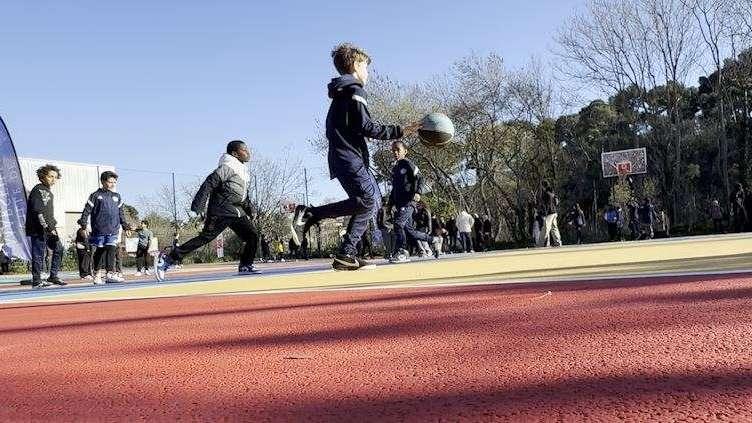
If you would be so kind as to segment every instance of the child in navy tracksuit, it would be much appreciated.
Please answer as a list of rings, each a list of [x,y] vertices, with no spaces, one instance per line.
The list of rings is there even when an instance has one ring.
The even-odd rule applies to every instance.
[[[367,138],[385,140],[398,139],[415,132],[419,125],[413,124],[403,128],[396,125],[381,125],[372,121],[367,106],[367,95],[362,86],[367,82],[370,59],[364,51],[346,42],[335,48],[332,54],[334,65],[341,76],[333,79],[328,86],[328,95],[332,99],[326,121],[326,135],[329,143],[328,160],[331,180],[337,178],[349,198],[345,200],[317,207],[297,206],[291,227],[293,242],[300,246],[309,227],[322,219],[351,215],[347,230],[339,250],[334,259],[333,267],[338,270],[355,270],[366,265],[365,261],[357,258],[356,247],[368,225],[368,221],[373,217],[380,206],[380,192],[376,181],[369,168],[370,156],[366,142]]]
[[[92,248],[96,248],[93,258],[94,284],[101,284],[107,282],[123,282],[122,278],[115,273],[115,262],[117,251],[118,233],[121,226],[125,231],[130,230],[125,220],[123,208],[124,204],[122,197],[114,191],[118,176],[113,171],[104,171],[100,177],[102,187],[90,195],[78,223],[85,231],[91,218],[91,231],[89,240]],[[103,279],[99,272],[104,263],[107,273],[106,280]]]
[[[437,236],[432,236],[425,232],[416,230],[413,220],[413,215],[416,211],[416,202],[420,201],[421,195],[425,190],[422,178],[416,165],[406,157],[407,153],[406,145],[401,141],[395,141],[392,145],[392,151],[395,159],[395,163],[392,172],[392,191],[389,202],[394,209],[395,254],[390,258],[390,262],[403,262],[408,261],[408,254],[406,248],[406,234],[415,240],[432,243],[434,248],[434,256],[438,258],[441,247],[441,238]],[[427,221],[425,225],[431,225]]]

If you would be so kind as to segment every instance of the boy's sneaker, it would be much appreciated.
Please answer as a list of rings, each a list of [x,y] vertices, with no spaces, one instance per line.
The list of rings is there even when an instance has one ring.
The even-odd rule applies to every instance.
[[[49,283],[60,286],[64,286],[68,284],[57,276],[52,276],[47,279],[47,282],[49,282]]]
[[[93,284],[96,285],[101,285],[105,284],[105,282],[101,275],[97,274],[99,275],[94,276],[93,280]]]
[[[434,257],[438,259],[441,252],[443,242],[443,238],[442,237],[434,236],[432,240],[432,244],[434,252]]]
[[[152,271],[148,269],[145,269],[144,272],[145,275],[150,276],[152,275]]]
[[[87,275],[82,278],[84,280],[88,280],[90,281],[94,279],[95,278],[91,275]]]
[[[32,289],[40,289],[51,286],[52,284],[49,282],[43,280],[39,280],[37,281],[33,281],[32,284]]]
[[[262,271],[258,269],[253,265],[249,265],[251,266],[239,266],[238,273],[240,275],[249,275],[260,274],[263,272]]]
[[[108,273],[106,279],[106,283],[120,283],[124,282],[124,278],[123,278],[117,273]]]
[[[290,226],[292,239],[295,244],[300,247],[306,235],[306,231],[308,228],[307,224],[311,216],[308,207],[302,205],[298,205],[295,210],[295,212]]]
[[[337,262],[345,266],[351,267],[356,269],[360,267],[360,264],[357,258],[354,255],[338,253],[334,257],[334,262]]]
[[[395,253],[389,260],[390,263],[403,263],[410,262],[409,255],[407,251],[403,249],[401,249]]]
[[[359,267],[357,266],[346,265],[336,260],[334,260],[332,264],[332,266],[334,270],[343,271],[354,271],[359,269]]]
[[[357,262],[358,261],[359,265],[358,269],[372,269],[376,268],[376,264],[372,262],[362,258],[358,257],[356,257]]]
[[[140,277],[144,274],[140,271],[138,271],[134,273],[134,276],[136,277]]]
[[[154,271],[157,281],[161,282],[165,280],[165,275],[167,271],[172,265],[172,260],[168,255],[163,253],[159,255],[154,265]]]

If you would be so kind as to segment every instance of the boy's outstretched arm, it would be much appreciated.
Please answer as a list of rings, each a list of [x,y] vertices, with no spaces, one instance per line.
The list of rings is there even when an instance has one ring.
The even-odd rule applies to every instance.
[[[383,125],[373,121],[367,108],[367,103],[365,90],[360,89],[355,91],[352,98],[354,111],[354,122],[351,124],[360,126],[352,129],[359,129],[362,135],[369,138],[381,140],[389,140],[402,138],[404,134],[402,128],[398,125]]]

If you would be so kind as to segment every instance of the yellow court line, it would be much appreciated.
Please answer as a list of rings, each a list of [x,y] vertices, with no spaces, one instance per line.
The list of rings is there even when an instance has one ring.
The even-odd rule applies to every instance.
[[[660,272],[669,272],[752,269],[752,235],[740,236],[683,238],[666,241],[596,244],[580,247],[549,249],[521,250],[463,257],[458,259],[443,259],[395,265],[380,266],[376,269],[350,272],[316,271],[301,273],[249,277],[132,287],[114,290],[64,293],[40,298],[19,298],[7,302],[59,302],[170,297],[179,296],[325,288],[402,285],[444,284],[450,281],[469,283],[496,280],[500,282],[528,278],[551,278],[617,275],[631,275]]]

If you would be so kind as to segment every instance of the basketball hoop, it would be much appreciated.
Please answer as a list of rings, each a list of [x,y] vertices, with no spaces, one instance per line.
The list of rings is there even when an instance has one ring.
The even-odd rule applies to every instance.
[[[613,177],[619,177],[621,180],[630,175],[637,175],[647,173],[647,155],[645,148],[622,150],[601,153],[601,163],[604,178]]]

